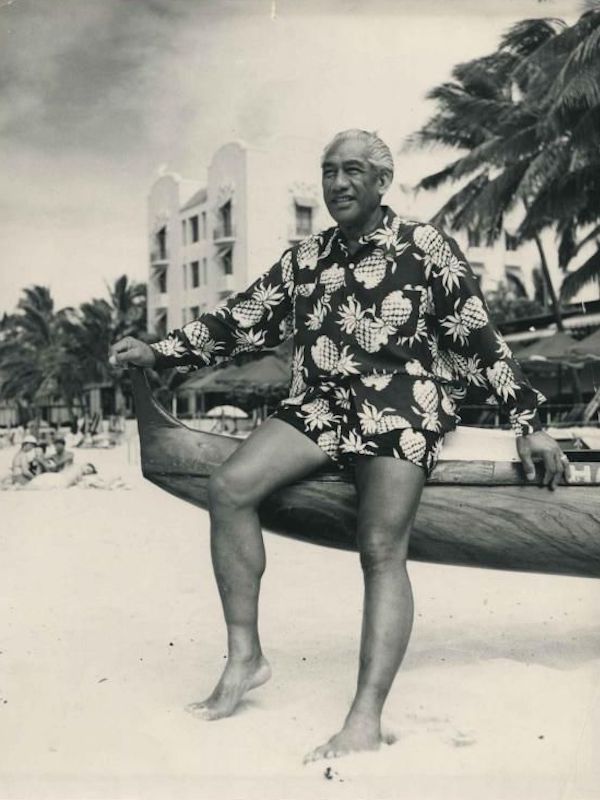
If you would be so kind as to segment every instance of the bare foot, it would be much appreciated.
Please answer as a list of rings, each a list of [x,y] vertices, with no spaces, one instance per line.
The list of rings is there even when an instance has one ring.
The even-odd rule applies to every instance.
[[[391,734],[382,735],[378,724],[361,719],[356,721],[347,720],[341,731],[332,737],[324,744],[309,753],[304,759],[304,763],[330,758],[339,758],[352,752],[371,751],[378,750],[382,743],[393,744],[397,739]]]
[[[271,668],[266,659],[261,655],[258,659],[244,662],[228,661],[222,676],[211,695],[203,701],[187,705],[186,710],[198,717],[205,720],[214,720],[229,716],[233,713],[243,696],[246,692],[267,682],[271,676]]]

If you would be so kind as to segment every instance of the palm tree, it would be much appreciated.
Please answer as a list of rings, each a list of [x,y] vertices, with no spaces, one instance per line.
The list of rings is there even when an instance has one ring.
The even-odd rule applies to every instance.
[[[0,387],[0,398],[15,401],[20,408],[30,413],[32,409],[39,413],[39,407],[53,396],[60,396],[71,410],[81,391],[82,385],[76,361],[66,346],[68,327],[74,319],[74,311],[69,308],[56,312],[49,289],[40,285],[24,289],[15,313],[4,318],[0,340],[0,368],[2,376]]]
[[[108,364],[108,354],[111,343],[126,335],[144,338],[146,326],[146,286],[142,283],[130,282],[126,275],[121,275],[112,286],[107,286],[108,300],[95,298],[81,305],[75,320],[69,329],[71,340],[71,349],[80,367],[84,385],[110,383],[115,387],[117,395],[116,406],[121,407],[123,394],[130,394],[130,385],[127,373]]]
[[[490,244],[502,233],[505,215],[519,204],[524,212],[517,234],[520,241],[531,240],[536,244],[558,327],[562,327],[558,301],[552,285],[540,234],[553,226],[560,238],[559,253],[561,266],[566,266],[583,246],[598,237],[599,197],[598,158],[600,46],[600,10],[587,11],[571,28],[556,19],[526,20],[511,27],[494,54],[454,67],[453,81],[433,89],[428,96],[439,104],[437,113],[406,143],[410,147],[440,144],[466,151],[444,169],[421,180],[417,189],[434,189],[446,182],[461,182],[461,186],[440,209],[432,221],[454,230],[471,229],[481,232]],[[596,254],[566,280],[565,295],[600,270],[600,257]],[[583,237],[577,242],[576,235],[583,229]]]

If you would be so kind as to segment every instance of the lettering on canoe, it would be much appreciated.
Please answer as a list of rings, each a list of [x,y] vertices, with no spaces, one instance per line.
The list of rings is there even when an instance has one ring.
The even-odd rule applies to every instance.
[[[570,475],[569,484],[600,484],[600,464],[592,463],[572,463],[570,465]]]

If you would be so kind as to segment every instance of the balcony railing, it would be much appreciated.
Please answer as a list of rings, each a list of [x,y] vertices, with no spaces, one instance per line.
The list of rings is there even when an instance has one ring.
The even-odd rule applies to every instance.
[[[217,277],[216,286],[217,291],[236,291],[236,280],[234,274],[228,274],[222,273]]]
[[[168,250],[164,249],[160,249],[151,251],[150,256],[150,261],[153,266],[160,266],[169,262],[169,257]]]
[[[226,242],[231,242],[235,240],[235,227],[231,224],[220,224],[214,228],[213,233],[213,239],[215,243]]]

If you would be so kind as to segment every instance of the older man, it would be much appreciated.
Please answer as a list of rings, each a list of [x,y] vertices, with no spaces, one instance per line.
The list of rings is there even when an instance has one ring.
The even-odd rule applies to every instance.
[[[435,465],[445,432],[456,426],[455,400],[469,384],[486,390],[508,409],[528,477],[536,476],[531,458],[543,458],[546,468],[545,481],[551,488],[564,470],[560,449],[541,429],[536,409],[541,399],[524,378],[502,338],[490,322],[476,279],[454,241],[432,226],[404,220],[380,203],[393,178],[393,161],[388,147],[374,134],[355,130],[339,133],[325,149],[321,164],[324,200],[337,225],[294,246],[250,288],[229,298],[223,306],[175,331],[151,347],[128,337],[115,344],[112,356],[121,363],[188,370],[218,362],[241,352],[273,347],[293,334],[295,344],[290,395],[212,476],[210,486],[211,552],[228,632],[228,663],[211,696],[190,708],[205,720],[229,716],[247,691],[264,683],[272,675],[258,633],[258,598],[266,558],[257,510],[263,499],[278,488],[332,462],[353,468],[359,501],[357,537],[364,580],[364,607],[356,694],[341,730],[306,757],[310,760],[380,747],[382,708],[403,657],[412,627],[413,601],[406,565],[409,534],[427,475]]]

